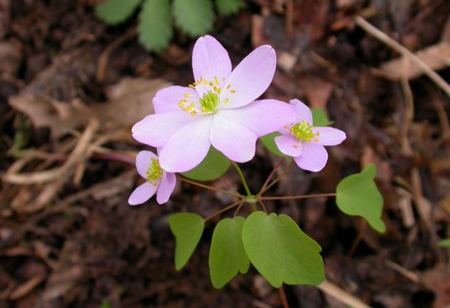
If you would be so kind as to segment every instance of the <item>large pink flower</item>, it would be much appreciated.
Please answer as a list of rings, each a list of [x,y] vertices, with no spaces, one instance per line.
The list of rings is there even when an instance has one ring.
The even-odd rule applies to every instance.
[[[156,199],[159,205],[167,202],[175,187],[176,181],[176,177],[174,173],[167,172],[160,167],[158,156],[149,151],[140,151],[136,158],[136,167],[139,174],[146,179],[146,182],[135,189],[130,196],[128,201],[130,205],[136,205],[141,204],[147,201],[156,193],[157,195]]]
[[[313,117],[310,109],[298,99],[290,100],[290,104],[295,107],[297,119],[289,125],[287,125],[280,131],[282,135],[275,138],[275,142],[280,151],[284,154],[293,157],[297,165],[302,169],[315,172],[322,170],[325,166],[328,158],[328,154],[324,146],[331,146],[340,144],[346,139],[346,135],[343,131],[329,127],[313,127]]]
[[[159,91],[154,98],[153,102],[156,114],[150,115],[139,122],[132,129],[133,137],[140,142],[160,148],[160,163],[162,168],[169,172],[184,172],[194,168],[204,159],[211,145],[235,162],[246,162],[254,158],[256,138],[278,130],[285,125],[292,122],[292,107],[285,103],[271,99],[255,101],[268,87],[272,80],[276,67],[276,54],[271,46],[265,45],[253,50],[232,72],[230,59],[227,52],[217,40],[210,36],[205,36],[198,39],[194,47],[192,63],[195,82],[188,87],[172,86]]]

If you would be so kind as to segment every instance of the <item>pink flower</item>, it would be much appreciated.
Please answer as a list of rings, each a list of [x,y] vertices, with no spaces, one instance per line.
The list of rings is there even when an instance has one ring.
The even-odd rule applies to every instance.
[[[133,136],[137,141],[160,148],[160,163],[162,168],[169,172],[184,172],[192,169],[203,161],[211,145],[221,152],[231,160],[238,162],[246,162],[254,158],[257,138],[280,129],[285,125],[292,122],[292,107],[285,103],[271,99],[255,101],[270,85],[276,68],[276,54],[271,46],[265,45],[253,50],[232,72],[230,59],[227,52],[217,40],[210,36],[199,37],[194,47],[192,64],[195,82],[188,87],[172,86],[159,91],[154,98],[153,102],[156,114],[150,115],[133,126]]]
[[[346,139],[346,135],[343,131],[329,127],[313,127],[313,117],[310,109],[299,100],[295,99],[290,101],[291,105],[295,106],[297,116],[297,120],[286,126],[280,131],[282,135],[275,138],[275,142],[280,151],[284,154],[293,157],[297,165],[302,169],[315,172],[322,170],[325,166],[328,158],[327,152],[324,146],[332,146],[340,144]]]
[[[140,151],[136,158],[136,167],[139,174],[146,179],[146,182],[135,189],[129,198],[128,203],[131,205],[136,205],[141,204],[147,201],[156,193],[157,195],[156,199],[159,205],[167,202],[175,187],[176,181],[176,177],[174,173],[170,173],[161,168],[159,163],[158,156],[149,151]]]

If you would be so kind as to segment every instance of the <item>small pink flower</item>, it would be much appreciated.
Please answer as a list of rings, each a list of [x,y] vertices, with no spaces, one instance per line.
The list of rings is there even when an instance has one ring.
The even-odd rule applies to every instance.
[[[313,127],[313,117],[310,109],[298,99],[290,100],[290,104],[295,107],[297,117],[296,121],[284,127],[280,132],[282,135],[275,138],[275,142],[280,151],[284,154],[293,157],[297,165],[302,169],[315,172],[322,170],[325,166],[328,158],[327,152],[324,146],[332,146],[340,144],[346,139],[346,135],[343,131],[329,127]]]
[[[139,174],[146,179],[146,182],[135,189],[129,198],[128,203],[131,205],[136,205],[141,204],[147,201],[156,193],[157,195],[156,199],[159,205],[167,202],[175,187],[176,181],[176,177],[174,173],[167,172],[160,167],[158,156],[149,151],[140,151],[136,158],[136,167]]]
[[[292,107],[283,102],[271,99],[255,101],[260,95],[264,93],[272,81],[276,67],[276,55],[272,47],[268,45],[261,46],[248,55],[233,71],[230,59],[227,52],[217,40],[210,36],[199,37],[194,47],[192,64],[195,82],[188,87],[173,86],[160,90],[153,99],[155,114],[147,116],[132,128],[133,137],[138,141],[161,149],[159,154],[161,167],[168,172],[184,172],[192,169],[202,162],[212,145],[231,160],[238,162],[247,162],[254,157],[257,138],[280,129],[285,125],[292,122]]]

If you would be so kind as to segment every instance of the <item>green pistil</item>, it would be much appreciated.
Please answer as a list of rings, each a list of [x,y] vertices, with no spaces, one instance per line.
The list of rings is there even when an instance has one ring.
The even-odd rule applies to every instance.
[[[307,121],[303,120],[303,121],[297,123],[291,127],[291,133],[300,140],[309,142],[310,141],[317,136],[312,132],[313,125],[309,124]]]
[[[219,103],[219,97],[214,93],[209,91],[200,99],[201,111],[204,113],[215,113],[217,107]]]
[[[151,158],[152,164],[151,164],[146,172],[147,177],[147,181],[151,184],[152,184],[156,185],[156,181],[162,177],[163,173],[158,160],[154,158]]]

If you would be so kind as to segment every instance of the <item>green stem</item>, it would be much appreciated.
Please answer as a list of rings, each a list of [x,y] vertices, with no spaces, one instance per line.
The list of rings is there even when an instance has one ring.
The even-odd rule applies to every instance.
[[[237,171],[241,179],[243,185],[247,194],[247,197],[252,198],[253,196],[249,189],[248,185],[242,172],[242,171],[238,165],[233,161],[231,161],[231,162]]]

